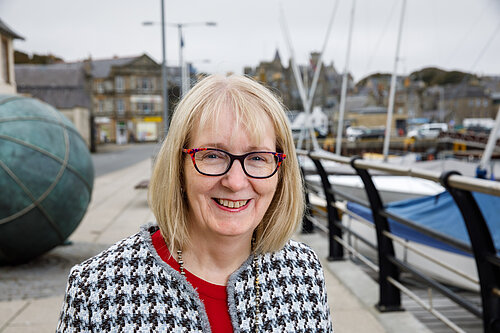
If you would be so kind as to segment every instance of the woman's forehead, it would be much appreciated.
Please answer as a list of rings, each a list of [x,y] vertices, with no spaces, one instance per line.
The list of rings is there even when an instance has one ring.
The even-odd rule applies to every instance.
[[[269,116],[261,111],[260,114],[255,114],[249,117],[247,114],[234,112],[234,110],[226,109],[216,113],[212,113],[210,117],[201,117],[196,121],[191,137],[193,142],[203,141],[203,143],[215,145],[215,144],[226,145],[233,141],[245,141],[248,145],[257,147],[262,145],[263,143],[268,145],[276,141],[274,127]]]

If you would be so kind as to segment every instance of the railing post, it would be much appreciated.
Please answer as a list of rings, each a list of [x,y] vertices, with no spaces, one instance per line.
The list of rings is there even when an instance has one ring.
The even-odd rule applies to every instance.
[[[379,193],[372,180],[371,176],[367,170],[355,167],[355,161],[362,158],[356,156],[351,159],[351,165],[363,181],[365,189],[370,205],[376,230],[378,251],[379,273],[379,302],[376,306],[378,310],[382,312],[399,311],[405,310],[401,306],[401,297],[400,290],[393,285],[388,280],[388,276],[399,282],[399,268],[390,261],[390,258],[394,258],[395,254],[392,240],[384,235],[385,231],[390,232],[390,228],[387,219],[378,212],[384,209]]]
[[[483,215],[474,197],[470,191],[458,189],[451,187],[448,181],[450,176],[461,174],[455,171],[447,171],[442,174],[440,178],[442,184],[450,193],[458,207],[463,217],[469,236],[477,267],[481,291],[481,295],[483,312],[483,327],[485,333],[500,333],[500,296],[494,292],[500,290],[500,268],[492,263],[490,259],[498,260],[496,250],[490,232]]]
[[[337,209],[333,205],[335,202],[335,198],[333,193],[331,189],[331,185],[328,179],[328,176],[320,161],[320,160],[312,158],[310,155],[308,155],[311,159],[315,165],[321,180],[326,199],[328,223],[329,239],[329,255],[327,259],[328,261],[344,260],[344,249],[342,245],[335,240],[335,236],[342,238],[342,230],[335,224],[340,222],[340,220]]]
[[[314,231],[314,226],[312,222],[307,217],[312,215],[312,214],[310,206],[309,195],[308,191],[306,187],[305,176],[305,172],[304,170],[301,166],[300,168],[303,181],[304,196],[306,204],[305,210],[302,223],[302,233],[306,234],[313,233]]]

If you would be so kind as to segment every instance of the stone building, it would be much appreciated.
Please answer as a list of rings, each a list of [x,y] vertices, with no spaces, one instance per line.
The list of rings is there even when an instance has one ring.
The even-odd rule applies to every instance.
[[[272,61],[262,61],[256,68],[248,67],[244,67],[244,74],[252,77],[262,83],[269,88],[282,99],[283,103],[290,108],[293,98],[290,89],[290,82],[288,76],[287,70],[283,65],[278,51],[276,49],[275,55]]]
[[[497,110],[493,108],[490,97],[482,86],[477,85],[461,84],[461,85],[444,88],[443,109],[447,111],[445,121],[452,121],[456,124],[462,124],[465,118],[495,118]]]
[[[278,50],[276,50],[273,61],[267,62],[263,61],[255,68],[245,66],[244,73],[253,77],[273,90],[281,97],[286,107],[290,110],[303,110],[303,106],[293,72],[291,61],[290,59],[287,67],[283,66]],[[341,75],[336,72],[333,63],[329,65],[323,64],[321,68],[315,95],[313,100],[312,107],[319,106],[325,110],[333,108],[338,102],[338,96],[340,92],[342,79]],[[310,64],[298,67],[303,77],[306,90],[308,90],[312,84],[314,72],[319,59],[319,53],[313,52],[310,56]]]
[[[91,84],[92,106],[95,125],[97,142],[114,142],[122,144],[132,141],[156,141],[161,136],[163,129],[162,107],[161,66],[148,55],[144,54],[140,56],[94,60],[86,60],[90,64],[91,78]]]
[[[427,88],[423,94],[423,116],[433,121],[437,121],[451,123],[457,125],[461,125],[466,118],[495,118],[498,107],[494,102],[494,96],[496,95],[477,82],[471,84],[466,82],[457,85],[435,86]]]
[[[17,34],[10,28],[0,19],[0,93],[9,94],[16,94],[16,82],[14,68],[14,61],[13,40],[16,39],[24,40],[24,38]]]

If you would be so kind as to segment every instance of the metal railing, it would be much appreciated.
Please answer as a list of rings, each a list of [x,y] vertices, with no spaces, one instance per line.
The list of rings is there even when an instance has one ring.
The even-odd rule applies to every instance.
[[[484,333],[500,333],[500,259],[484,217],[471,191],[483,193],[500,197],[500,182],[460,176],[456,171],[448,171],[443,173],[391,164],[364,160],[358,157],[349,158],[328,153],[297,150],[298,155],[307,157],[311,159],[321,180],[321,186],[307,183],[305,187],[308,210],[303,225],[303,232],[313,232],[314,226],[318,226],[328,234],[329,248],[328,260],[345,260],[344,249],[354,254],[378,272],[379,292],[379,300],[376,306],[380,311],[401,311],[401,291],[407,295],[456,332],[464,332],[461,328],[419,298],[404,286],[400,278],[401,272],[407,272],[482,320]],[[369,171],[381,171],[391,175],[416,177],[440,183],[451,195],[464,220],[470,241],[470,245],[442,233],[437,232],[386,210]],[[478,275],[478,280],[445,263],[441,263],[410,245],[391,233],[389,219],[445,244],[462,252],[468,253],[475,259]],[[394,243],[423,256],[428,260],[439,265],[472,282],[478,282],[482,306],[478,306],[408,263],[395,256]],[[329,180],[322,161],[330,161],[351,165],[363,182],[368,202],[336,190]],[[364,219],[348,209],[338,197],[370,208],[376,235],[376,244],[371,243],[341,222],[339,211],[360,220]],[[352,235],[377,251],[378,267],[358,253],[345,239],[344,234]],[[324,196],[326,213],[319,212],[319,216],[325,219],[328,225],[321,224],[311,213],[318,215],[318,211],[309,204],[309,193],[319,193]],[[500,229],[500,206],[498,226]]]

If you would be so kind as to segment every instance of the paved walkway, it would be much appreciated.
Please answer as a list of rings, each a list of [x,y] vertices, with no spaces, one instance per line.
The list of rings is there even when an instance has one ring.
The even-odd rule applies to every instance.
[[[151,171],[151,163],[149,159],[132,166],[97,178],[95,182],[92,200],[85,217],[76,231],[70,237],[71,245],[58,247],[35,261],[21,266],[0,268],[0,333],[54,332],[57,323],[65,288],[66,278],[72,265],[76,264],[108,247],[109,245],[138,231],[140,225],[153,221],[154,217],[147,206],[146,191],[134,189],[134,185],[150,177]],[[324,261],[325,275],[335,331],[339,333],[355,332],[359,333],[398,332],[427,332],[409,313],[378,314],[373,307],[377,299],[377,285],[354,265],[348,262],[331,263]],[[314,248],[320,257],[326,257],[326,242],[321,235],[296,235],[297,239],[307,243]]]

